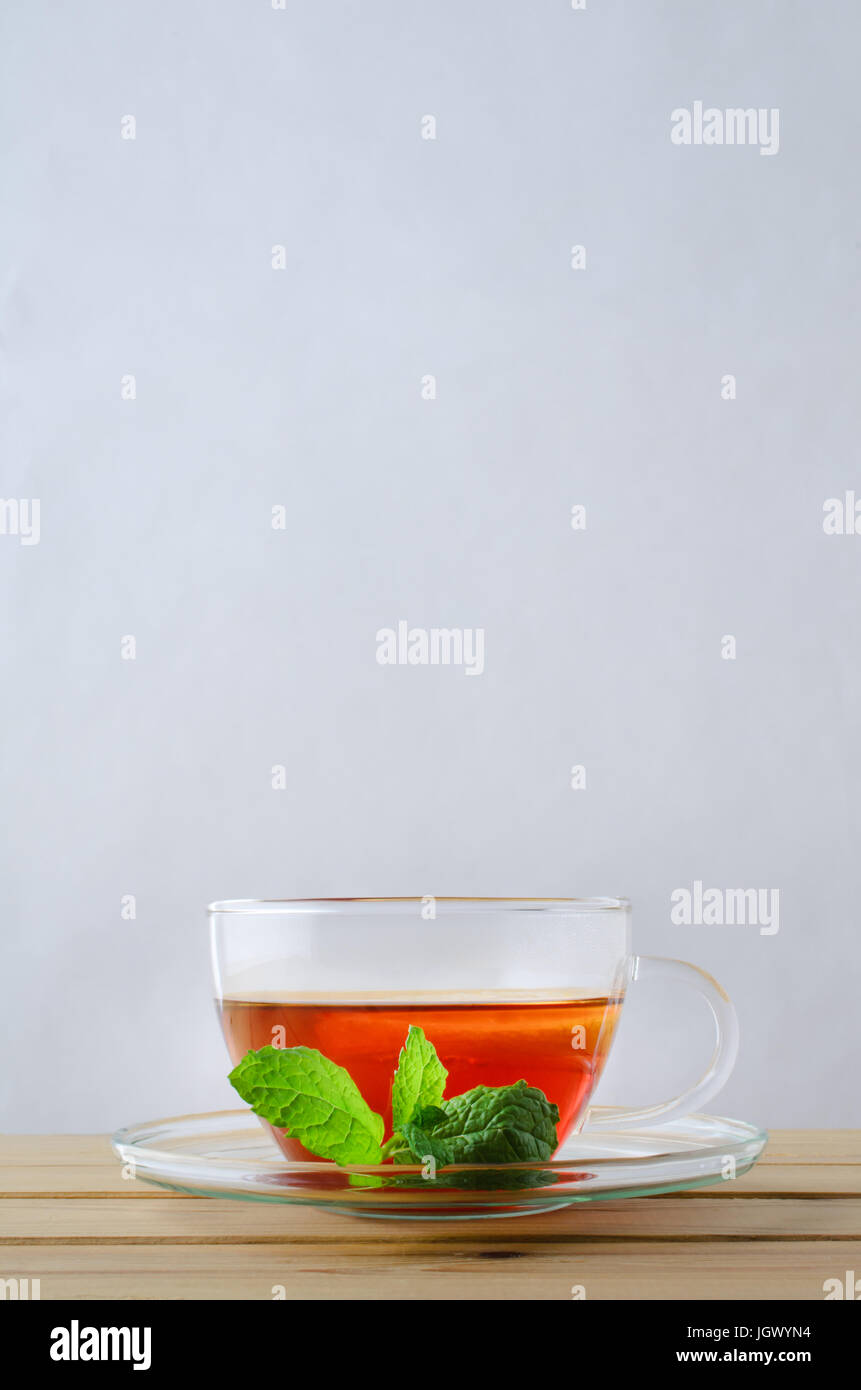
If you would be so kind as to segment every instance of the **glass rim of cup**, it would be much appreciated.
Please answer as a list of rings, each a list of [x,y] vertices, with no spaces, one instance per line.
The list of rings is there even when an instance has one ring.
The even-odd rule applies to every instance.
[[[624,897],[601,897],[585,898],[461,897],[427,895],[423,896],[269,899],[230,899],[211,902],[206,909],[209,915],[236,914],[240,915],[324,913],[333,914],[359,914],[392,908],[419,907],[432,901],[436,908],[456,915],[500,911],[569,914],[573,913],[624,912],[630,909],[630,900]]]

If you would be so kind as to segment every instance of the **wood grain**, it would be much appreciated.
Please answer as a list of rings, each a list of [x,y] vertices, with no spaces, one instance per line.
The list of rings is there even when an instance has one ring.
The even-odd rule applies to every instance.
[[[714,1245],[709,1243],[585,1242],[573,1248],[562,1241],[523,1251],[516,1240],[490,1246],[476,1234],[466,1250],[441,1245],[401,1250],[393,1240],[379,1249],[331,1243],[328,1247],[298,1247],[289,1241],[279,1245],[182,1246],[174,1245],[16,1247],[7,1269],[17,1277],[40,1278],[42,1298],[271,1299],[283,1289],[287,1299],[412,1300],[456,1299],[571,1300],[573,1286],[582,1285],[587,1300],[676,1298],[823,1299],[823,1281],[858,1267],[859,1243],[850,1241],[792,1244],[751,1241]]]
[[[587,1299],[823,1299],[823,1282],[861,1268],[861,1131],[775,1131],[762,1161],[744,1178],[689,1193],[578,1205],[542,1215],[463,1222],[370,1221],[305,1207],[217,1200],[171,1193],[136,1180],[126,1181],[104,1136],[8,1136],[0,1138],[0,1277],[39,1278],[42,1298],[267,1299],[572,1299],[572,1286],[584,1286]]]
[[[476,1235],[460,1236],[464,1226],[480,1223],[445,1223],[387,1220],[381,1230],[378,1223],[346,1217],[313,1208],[235,1202],[221,1199],[159,1200],[148,1203],[83,1198],[75,1201],[32,1199],[8,1199],[0,1208],[0,1244],[113,1244],[134,1243],[207,1244],[296,1243],[329,1245],[334,1241],[342,1248],[421,1248],[440,1245],[468,1249]],[[702,1198],[694,1202],[676,1194],[664,1197],[601,1202],[544,1214],[481,1221],[481,1240],[521,1245],[551,1241],[630,1240],[699,1240],[724,1241],[742,1239],[800,1240],[861,1239],[861,1199],[714,1201]]]

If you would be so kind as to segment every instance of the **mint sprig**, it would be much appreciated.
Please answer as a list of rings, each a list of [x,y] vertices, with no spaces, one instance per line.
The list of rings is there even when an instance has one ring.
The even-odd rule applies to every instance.
[[[314,1049],[303,1046],[285,1049],[268,1046],[247,1053],[228,1078],[253,1111],[318,1156],[343,1165],[374,1165],[390,1158],[396,1164],[423,1164],[431,1157],[437,1168],[452,1164],[505,1164],[548,1160],[556,1149],[559,1109],[538,1089],[527,1085],[525,1079],[504,1087],[481,1086],[446,1100],[443,1093],[448,1074],[422,1029],[411,1024],[400,1055],[393,1083],[393,1135],[383,1145],[384,1121],[367,1104],[349,1073]]]

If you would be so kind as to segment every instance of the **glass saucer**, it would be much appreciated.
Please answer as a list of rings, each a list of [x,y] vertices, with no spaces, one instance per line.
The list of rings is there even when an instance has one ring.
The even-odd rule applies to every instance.
[[[766,1146],[767,1133],[741,1121],[698,1113],[662,1126],[590,1134],[588,1126],[569,1138],[551,1161],[497,1167],[485,1165],[445,1167],[433,1179],[411,1166],[340,1167],[330,1162],[287,1161],[253,1112],[236,1110],[174,1117],[120,1129],[111,1139],[114,1152],[126,1164],[133,1164],[136,1177],[161,1187],[196,1195],[311,1205],[345,1213],[378,1217],[455,1219],[539,1213],[581,1202],[650,1195],[701,1187],[741,1176],[753,1166]],[[614,1113],[610,1108],[594,1108],[603,1123]]]

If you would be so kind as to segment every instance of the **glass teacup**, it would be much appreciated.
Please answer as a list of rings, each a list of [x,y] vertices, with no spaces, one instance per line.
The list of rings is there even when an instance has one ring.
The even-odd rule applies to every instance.
[[[558,1141],[579,1127],[626,1129],[672,1121],[704,1105],[724,1084],[734,1064],[739,1039],[735,1010],[721,986],[693,964],[631,954],[631,907],[626,899],[425,898],[240,900],[215,903],[209,908],[216,1001],[229,1054],[235,1065],[250,1048],[307,1046],[346,1069],[391,1134],[392,1079],[410,1025],[421,1026],[448,1072],[446,1096],[456,1096],[479,1085],[502,1087],[523,1079],[559,1108]],[[589,1107],[609,1053],[630,983],[658,976],[694,986],[710,1008],[716,1028],[716,1046],[705,1073],[683,1093],[659,1104],[589,1117]],[[296,1140],[272,1130],[289,1158],[314,1159]]]

